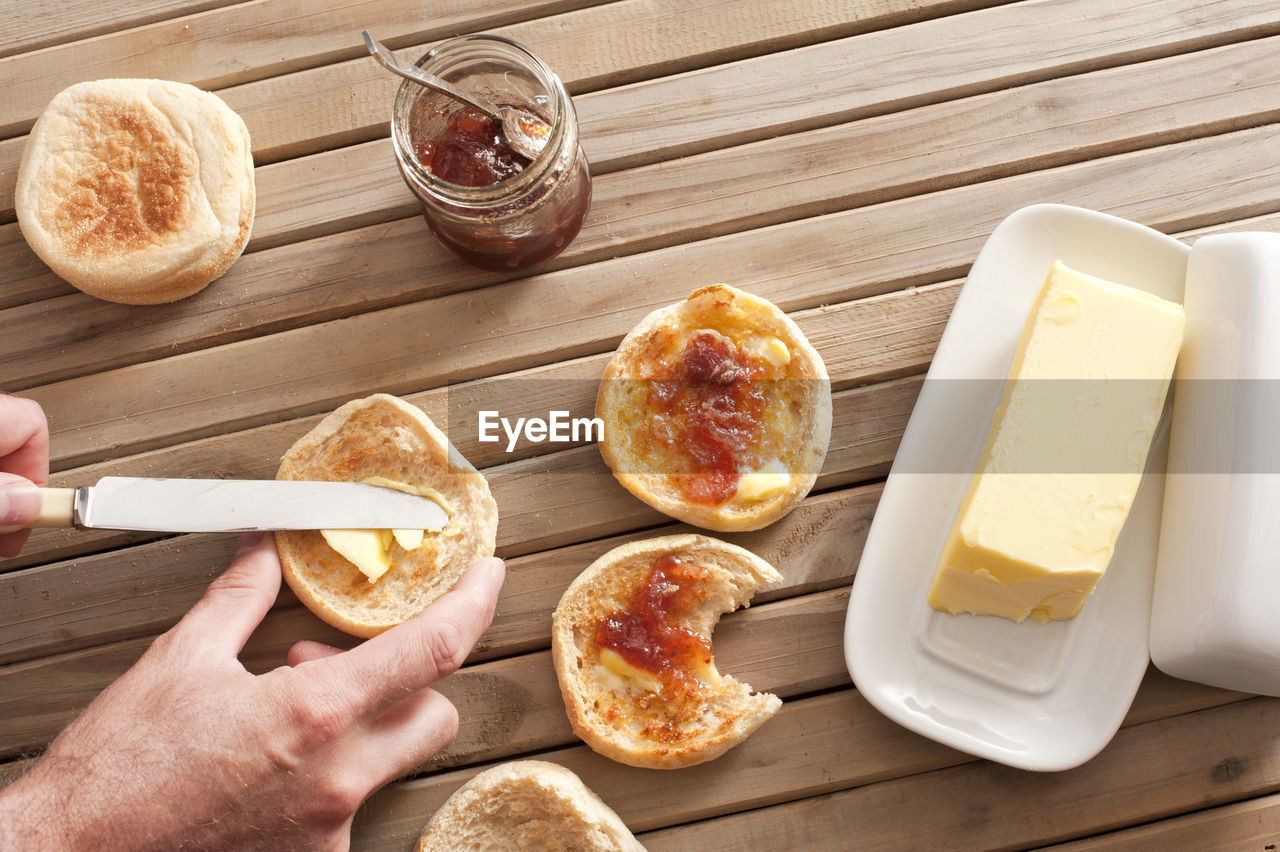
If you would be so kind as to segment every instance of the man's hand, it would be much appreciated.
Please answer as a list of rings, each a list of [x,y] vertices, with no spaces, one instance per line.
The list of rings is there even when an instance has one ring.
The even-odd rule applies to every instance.
[[[156,640],[135,666],[103,692],[50,746],[28,773],[0,794],[0,847],[52,849],[347,849],[353,812],[373,790],[420,764],[454,739],[459,721],[453,705],[429,685],[457,669],[491,621],[505,571],[499,559],[483,559],[471,567],[453,589],[418,616],[346,652],[312,642],[297,643],[289,652],[287,665],[257,677],[245,670],[236,657],[275,599],[281,580],[273,541],[245,538],[235,561],[180,623]]]
[[[25,527],[35,519],[41,506],[37,486],[47,484],[49,468],[49,441],[46,417],[38,404],[33,401],[0,394],[0,558],[17,556],[31,531]]]

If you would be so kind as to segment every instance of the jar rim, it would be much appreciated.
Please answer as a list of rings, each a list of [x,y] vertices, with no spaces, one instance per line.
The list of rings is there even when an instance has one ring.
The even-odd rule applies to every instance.
[[[469,206],[483,206],[509,199],[538,184],[553,166],[576,117],[571,100],[561,80],[549,66],[527,46],[507,37],[487,32],[454,37],[437,44],[415,62],[419,68],[444,55],[478,45],[491,45],[510,51],[527,63],[536,80],[552,98],[554,113],[551,130],[540,154],[522,171],[494,184],[478,187],[469,187],[444,180],[427,170],[413,154],[413,146],[408,123],[402,119],[415,98],[425,88],[409,80],[403,80],[397,90],[392,116],[393,147],[401,168],[451,202]]]

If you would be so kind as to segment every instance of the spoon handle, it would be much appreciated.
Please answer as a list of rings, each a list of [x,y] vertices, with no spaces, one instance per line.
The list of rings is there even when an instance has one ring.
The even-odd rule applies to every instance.
[[[374,39],[367,31],[362,31],[363,39],[371,54],[387,69],[407,79],[411,80],[471,106],[498,122],[502,122],[502,116],[498,108],[486,101],[471,94],[463,92],[444,80],[424,72],[415,65],[406,62],[398,57],[382,44]]]

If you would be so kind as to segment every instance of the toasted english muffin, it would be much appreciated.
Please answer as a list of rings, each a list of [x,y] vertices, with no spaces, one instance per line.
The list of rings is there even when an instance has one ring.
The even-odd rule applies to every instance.
[[[796,324],[770,302],[720,283],[697,290],[683,301],[651,313],[626,336],[604,371],[595,412],[604,424],[600,453],[617,478],[633,495],[667,515],[704,528],[722,531],[756,530],[788,514],[810,492],[825,457],[831,430],[830,382],[823,362]]]
[[[687,534],[661,537],[622,545],[601,556],[569,586],[553,614],[552,658],[572,729],[596,752],[619,762],[643,768],[676,769],[714,759],[747,737],[781,707],[780,699],[768,693],[753,694],[749,686],[715,670],[710,635],[722,614],[747,605],[758,587],[782,579],[774,567],[745,549],[706,536]]]
[[[416,852],[496,852],[508,850],[537,850],[571,852],[644,852],[642,847],[618,816],[569,769],[545,761],[525,760],[502,764],[481,772],[456,791],[434,815],[417,842]]]
[[[391,567],[375,582],[331,547],[320,531],[277,531],[276,542],[285,580],[303,603],[325,622],[350,634],[368,638],[415,615],[451,588],[474,560],[494,554],[498,518],[496,504],[486,481],[421,410],[391,395],[377,394],[342,405],[296,442],[283,457],[276,479],[361,482],[376,477],[435,491],[450,517],[449,525],[437,532],[427,531],[421,547],[406,551],[397,540],[390,544]]]
[[[31,248],[58,275],[86,293],[105,300],[129,304],[153,304],[173,301],[193,294],[221,275],[242,252],[251,231],[255,206],[255,187],[249,135],[243,120],[218,97],[183,83],[142,79],[109,79],[75,84],[55,96],[34,125],[23,152],[17,175],[15,206],[20,227]]]

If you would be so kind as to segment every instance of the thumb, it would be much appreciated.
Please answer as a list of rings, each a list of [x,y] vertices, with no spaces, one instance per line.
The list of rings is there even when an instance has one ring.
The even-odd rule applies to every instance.
[[[203,646],[233,657],[239,654],[248,638],[261,622],[273,604],[280,588],[281,572],[273,537],[258,533],[248,533],[241,537],[234,557],[229,568],[209,586],[205,593],[174,629]]]
[[[29,480],[16,474],[0,473],[0,533],[12,532],[27,526],[35,520],[41,508],[41,497],[38,487]]]

